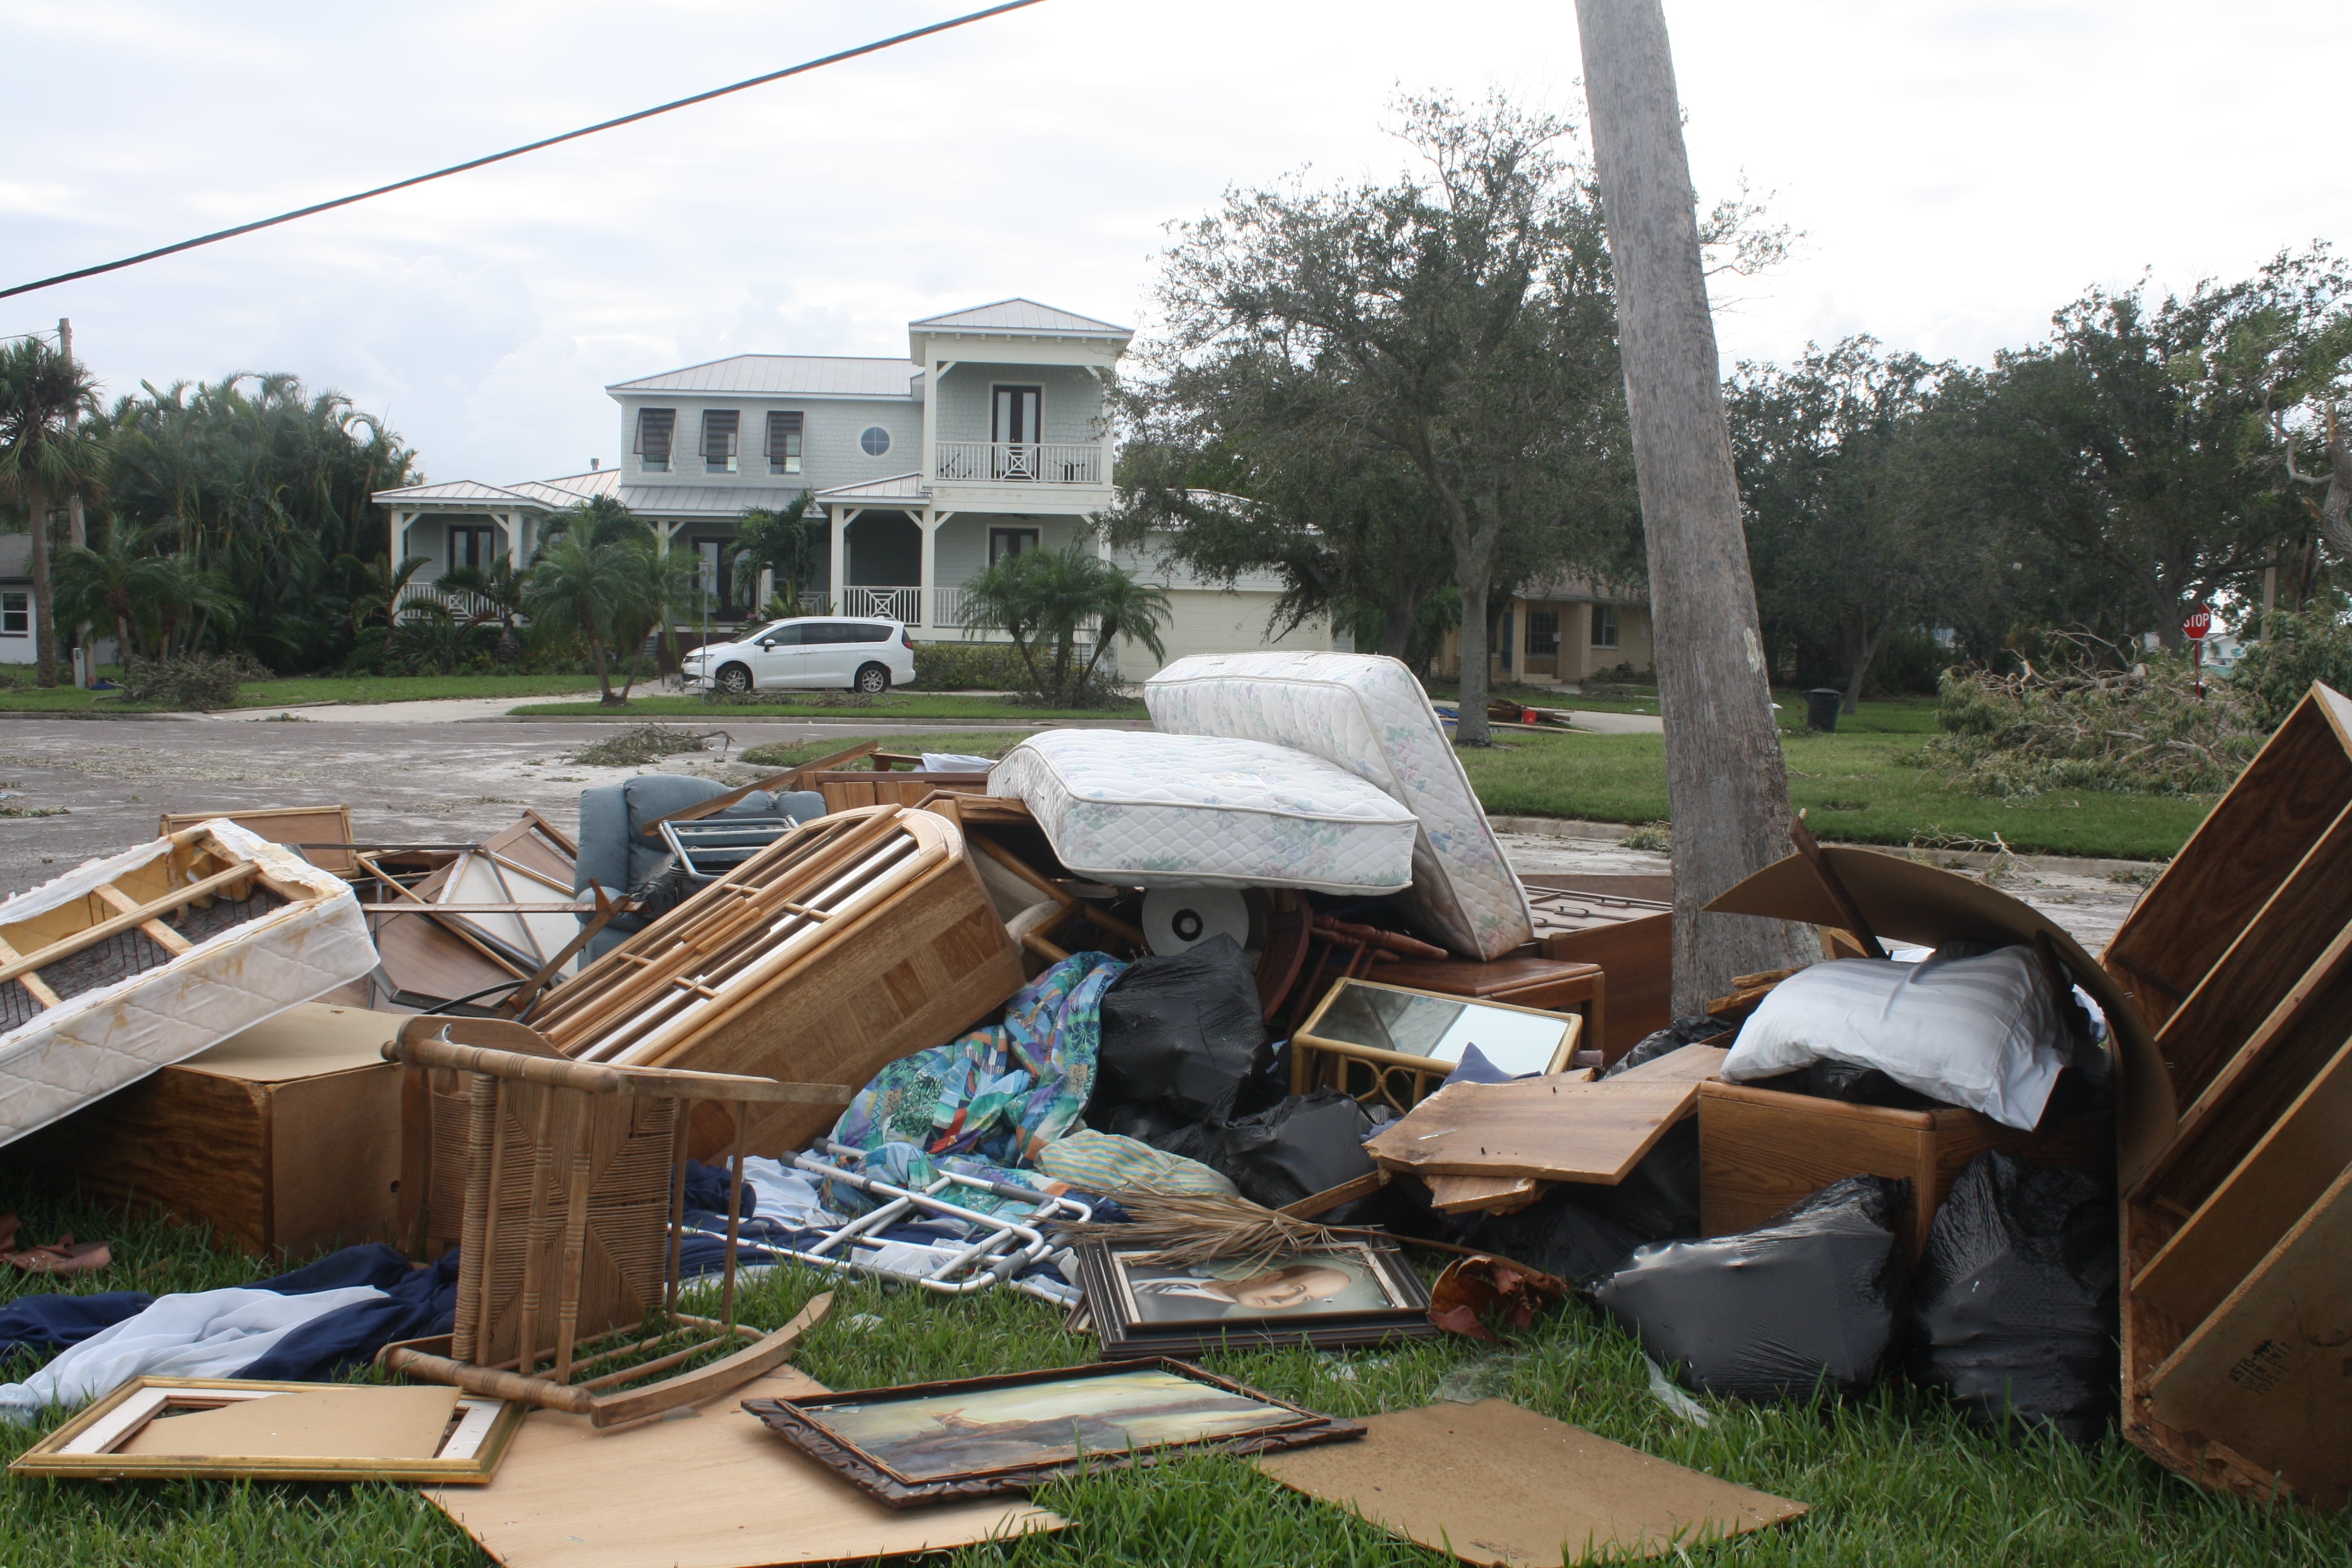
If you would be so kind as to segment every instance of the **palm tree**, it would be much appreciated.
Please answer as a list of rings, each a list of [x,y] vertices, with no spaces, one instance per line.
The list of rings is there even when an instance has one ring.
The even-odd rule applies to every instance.
[[[622,545],[595,543],[593,528],[573,526],[541,546],[523,588],[522,602],[534,640],[549,644],[578,636],[586,639],[600,684],[600,700],[607,706],[620,703],[610,684],[607,649],[617,621],[624,617],[640,589],[635,564]]]
[[[630,585],[614,621],[615,645],[634,648],[621,699],[625,703],[641,675],[645,645],[656,634],[662,639],[676,665],[676,624],[700,602],[700,560],[694,551],[679,545],[662,552],[650,539],[627,542],[615,547],[625,559]]]
[[[78,427],[77,416],[99,414],[94,380],[83,366],[44,339],[27,336],[0,349],[0,494],[23,504],[30,527],[37,683],[46,689],[57,686],[55,610],[50,573],[49,500],[79,489],[87,499],[100,495],[108,471],[109,450],[101,436]]]
[[[1165,657],[1159,632],[1171,617],[1166,595],[1101,558],[1082,540],[1056,551],[1034,550],[1006,557],[967,582],[970,625],[1008,632],[1035,691],[1055,706],[1068,704],[1083,690],[1112,638],[1124,635]],[[1091,621],[1097,625],[1094,647],[1076,679],[1072,679],[1078,633]],[[1041,650],[1048,662],[1040,668]]]
[[[157,623],[156,658],[170,658],[194,652],[203,642],[206,632],[217,622],[226,634],[243,618],[247,606],[226,574],[206,568],[194,553],[181,552],[157,558],[153,606]]]
[[[168,561],[145,548],[152,541],[151,532],[118,520],[98,531],[90,545],[66,545],[56,562],[57,608],[66,620],[79,626],[112,621],[120,655],[126,662],[144,650],[137,632],[176,589],[175,574]]]
[[[810,506],[810,495],[804,491],[783,509],[749,508],[741,514],[732,556],[735,592],[742,605],[756,612],[760,607],[757,586],[759,575],[763,570],[773,574],[776,600],[790,607],[787,613],[797,615],[802,582],[814,571],[816,560],[815,537],[805,517]]]
[[[572,534],[583,537],[591,545],[603,546],[652,539],[652,526],[613,496],[600,495],[559,510],[549,517],[541,531],[539,554],[542,556],[559,541]]]
[[[378,554],[373,563],[363,563],[349,554],[339,558],[338,564],[360,575],[363,584],[362,592],[352,600],[349,623],[355,633],[362,630],[371,623],[381,619],[389,633],[402,611],[402,595],[417,573],[432,563],[428,556],[409,556],[394,568],[387,552]]]

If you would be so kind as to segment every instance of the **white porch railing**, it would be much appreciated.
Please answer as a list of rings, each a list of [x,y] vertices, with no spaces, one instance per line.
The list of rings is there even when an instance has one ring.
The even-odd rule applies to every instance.
[[[399,596],[398,608],[401,615],[406,616],[414,605],[436,602],[446,606],[451,614],[460,619],[479,616],[485,620],[497,619],[497,610],[482,596],[469,592],[441,588],[436,584],[413,583],[404,585]]]
[[[1105,483],[1102,447],[1090,443],[1003,443],[968,441],[940,441],[936,446],[936,478],[941,481],[990,482],[1031,482],[1043,484],[1098,485]]]
[[[909,625],[920,625],[920,591],[919,587],[846,587],[844,591],[844,615],[888,619]]]
[[[930,625],[938,628],[964,628],[970,626],[968,616],[970,591],[962,587],[941,587],[933,589],[933,616]]]
[[[824,589],[804,589],[799,593],[798,604],[801,613],[811,615],[824,615],[831,611],[831,598]]]

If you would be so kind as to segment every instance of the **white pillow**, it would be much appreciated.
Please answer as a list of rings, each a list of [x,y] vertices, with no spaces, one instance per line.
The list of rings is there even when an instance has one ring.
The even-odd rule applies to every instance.
[[[1878,1069],[1896,1082],[1933,1099],[1979,1111],[2005,1125],[2029,1131],[2037,1126],[2056,1077],[2068,1060],[2060,1013],[2034,948],[2018,944],[1979,956],[1909,962],[1851,959],[1818,963],[1779,984],[1743,1026],[1719,1073],[1727,1081],[1771,1079],[1823,1059]]]

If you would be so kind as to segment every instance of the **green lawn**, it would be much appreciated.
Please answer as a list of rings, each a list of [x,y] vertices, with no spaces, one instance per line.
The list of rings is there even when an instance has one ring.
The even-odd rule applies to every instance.
[[[674,695],[634,698],[623,708],[607,708],[593,700],[528,704],[512,710],[517,717],[595,717],[617,713],[704,718],[793,717],[850,722],[878,717],[952,721],[995,721],[1034,720],[1149,720],[1147,711],[1140,700],[1107,707],[1069,710],[1017,705],[994,696],[913,692],[884,694],[869,703],[853,705],[844,700],[847,694],[810,692],[806,697],[753,703],[708,701],[698,696]],[[833,702],[819,701],[820,696],[835,698]]]
[[[1659,1560],[1672,1563],[1981,1568],[1986,1563],[2128,1568],[2152,1563],[2255,1565],[2352,1562],[2352,1524],[2291,1508],[2261,1508],[2174,1479],[2116,1437],[2086,1453],[2037,1438],[2017,1447],[1971,1432],[1936,1397],[1891,1386],[1833,1411],[1702,1400],[1714,1423],[1704,1428],[1671,1415],[1651,1397],[1638,1347],[1588,1310],[1573,1305],[1496,1346],[1452,1338],[1393,1351],[1222,1354],[1204,1358],[1212,1370],[1329,1414],[1357,1416],[1455,1397],[1501,1396],[1667,1459],[1809,1503],[1811,1514],[1789,1526]],[[467,1536],[409,1489],[393,1486],[53,1483],[0,1480],[0,1563],[100,1568],[371,1568],[384,1563],[489,1568]],[[1206,1457],[1149,1471],[1100,1474],[1049,1487],[1035,1500],[1074,1521],[1069,1531],[921,1561],[960,1565],[1233,1568],[1442,1568],[1451,1561],[1278,1488],[1240,1459]],[[833,1314],[808,1339],[797,1364],[835,1389],[1088,1363],[1095,1346],[1063,1331],[1061,1311],[1008,1292],[956,1300],[866,1283],[839,1285]],[[194,1233],[102,1210],[7,1193],[32,1234],[115,1237],[115,1268],[73,1283],[79,1290],[205,1289],[257,1278],[269,1269],[207,1247]],[[822,1285],[796,1272],[751,1287],[741,1302],[745,1321],[779,1326]],[[690,1505],[691,1475],[648,1473],[646,1495]],[[37,1429],[0,1426],[0,1458],[13,1458],[62,1416]],[[12,1273],[0,1282],[0,1301],[45,1288]]]
[[[427,677],[300,677],[247,683],[240,691],[238,708],[288,707],[319,702],[376,703],[434,700],[556,696],[598,689],[593,675],[550,674]],[[157,705],[128,703],[119,692],[89,691],[68,687],[47,689],[27,687],[0,688],[0,711],[102,713],[159,711]]]

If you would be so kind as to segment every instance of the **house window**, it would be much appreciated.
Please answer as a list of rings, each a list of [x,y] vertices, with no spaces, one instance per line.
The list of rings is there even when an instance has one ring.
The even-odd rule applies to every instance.
[[[1559,616],[1557,610],[1538,610],[1530,608],[1528,612],[1527,651],[1531,659],[1556,656],[1559,650]]]
[[[0,637],[26,637],[30,632],[29,594],[20,591],[0,592]]]
[[[703,536],[691,541],[698,565],[694,594],[698,612],[716,616],[724,615],[732,602],[731,541],[717,537]]]
[[[651,471],[667,471],[670,466],[677,410],[665,408],[643,408],[639,412],[635,447],[642,468]]]
[[[1008,559],[1038,549],[1040,541],[1040,531],[1034,528],[991,528],[989,534],[989,564],[992,567]]]
[[[891,436],[887,430],[878,426],[873,426],[865,429],[860,437],[861,449],[869,457],[877,458],[887,455],[891,446]]]
[[[1618,607],[1612,605],[1596,604],[1591,607],[1591,646],[1597,648],[1616,648],[1619,645],[1620,627]]]
[[[740,427],[740,412],[735,410],[708,410],[702,416],[701,446],[707,472],[738,472],[738,442]]]
[[[462,568],[487,569],[495,558],[494,530],[488,525],[456,524],[448,529],[448,566],[451,571]]]
[[[772,411],[767,415],[766,454],[771,474],[799,474],[802,470],[803,427],[803,414],[798,411]]]

